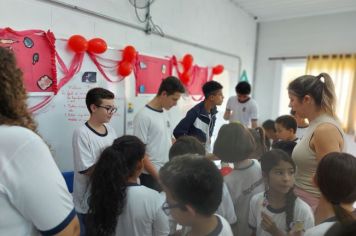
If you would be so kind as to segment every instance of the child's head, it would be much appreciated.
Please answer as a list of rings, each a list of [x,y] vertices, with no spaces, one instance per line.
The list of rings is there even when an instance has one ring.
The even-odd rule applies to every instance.
[[[223,86],[219,83],[215,81],[209,81],[205,83],[202,88],[204,96],[205,96],[205,101],[209,101],[210,102],[214,105],[221,105],[223,101],[224,97],[222,92]]]
[[[255,150],[256,145],[254,140],[251,134],[242,124],[238,123],[230,123],[228,124],[224,124],[220,129],[216,140],[214,144],[214,148],[213,153],[220,159],[225,162],[238,162],[246,159],[250,157],[250,156]]]
[[[337,222],[331,227],[329,229],[325,234],[325,236],[355,236],[356,234],[356,220],[354,220],[352,221],[343,223],[339,222]]]
[[[97,87],[98,88],[93,88],[88,91],[86,95],[86,104],[87,108],[91,115],[93,113],[93,109],[97,108],[101,108],[101,106],[108,107],[112,106],[114,110],[113,104],[113,101],[115,97],[113,93],[112,92],[108,90],[103,88]],[[113,110],[108,110],[108,112],[112,112]],[[104,102],[105,104],[102,103]]]
[[[265,132],[266,137],[269,139],[276,140],[278,139],[276,134],[275,123],[274,121],[269,119],[269,120],[264,121],[262,124],[262,126]]]
[[[294,173],[296,169],[296,166],[293,160],[287,153],[283,151],[278,149],[274,149],[263,154],[261,158],[261,167],[264,177],[269,188],[281,193],[287,193],[293,188],[294,184]]]
[[[286,225],[289,232],[294,216],[294,208],[296,197],[293,190],[294,184],[294,175],[296,168],[296,166],[292,158],[285,152],[279,149],[275,149],[267,152],[262,155],[261,160],[261,165],[262,173],[267,187],[268,185],[267,195],[270,196],[269,193],[273,192],[272,196],[277,194],[285,196]]]
[[[249,99],[249,95],[251,91],[251,87],[249,83],[245,81],[241,81],[243,82],[240,82],[236,85],[235,90],[239,101],[242,102],[247,101],[245,100]]]
[[[129,178],[136,179],[140,174],[143,168],[143,160],[145,152],[145,145],[137,136],[126,135],[114,140],[113,144],[105,149],[104,150],[95,166],[93,173],[90,179],[91,186],[90,190],[88,222],[90,222],[88,230],[89,235],[112,235],[115,231],[117,220],[117,216],[122,213],[125,203],[127,182]]]
[[[164,212],[168,211],[177,222],[182,225],[192,225],[196,218],[210,216],[215,213],[222,199],[222,191],[223,179],[218,169],[213,162],[209,160],[205,157],[192,154],[186,154],[188,155],[179,156],[164,165],[160,170],[159,174],[161,183],[166,195],[167,201],[163,207]]]
[[[172,160],[174,157],[190,153],[193,154],[205,155],[206,153],[205,147],[203,145],[198,139],[192,136],[181,136],[181,137],[176,140],[176,141],[171,147],[169,151],[169,160]]]
[[[344,153],[333,152],[326,155],[322,158],[318,165],[316,173],[315,178],[316,183],[325,199],[332,204],[338,221],[343,222],[346,220],[356,219],[339,205],[342,203],[345,204],[353,204],[356,200],[356,158],[350,154]]]
[[[293,141],[288,141],[280,140],[282,141],[278,141],[272,144],[272,149],[279,149],[284,151],[290,156],[292,156],[292,153],[297,143]]]
[[[286,141],[292,141],[296,139],[296,134],[297,124],[296,120],[293,116],[289,115],[285,115],[278,117],[275,121],[275,126],[276,132],[278,139]]]
[[[252,128],[248,129],[254,139],[256,145],[255,148],[254,152],[250,155],[250,157],[256,159],[260,159],[261,155],[267,151],[267,147],[266,143],[265,134],[263,128],[259,127],[255,127],[257,128]]]

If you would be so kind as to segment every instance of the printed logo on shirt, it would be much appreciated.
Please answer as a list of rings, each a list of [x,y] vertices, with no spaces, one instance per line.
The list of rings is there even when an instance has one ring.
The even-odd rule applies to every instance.
[[[244,194],[242,195],[247,195],[251,193],[254,189],[263,183],[263,179],[262,178],[260,179],[254,183],[248,188],[242,192]]]
[[[245,112],[246,111],[246,107],[243,107],[242,111]]]
[[[167,127],[170,128],[170,123],[171,122],[167,121]]]

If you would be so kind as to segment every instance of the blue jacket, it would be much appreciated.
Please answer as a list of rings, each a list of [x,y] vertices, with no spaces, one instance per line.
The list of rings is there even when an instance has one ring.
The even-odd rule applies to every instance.
[[[205,110],[204,105],[204,101],[196,105],[188,111],[185,117],[179,123],[174,129],[173,133],[176,139],[177,139],[181,136],[187,135],[196,137],[200,141],[205,144],[207,140],[207,132],[210,138],[212,136],[215,124],[217,110],[215,106],[210,112],[210,114]]]

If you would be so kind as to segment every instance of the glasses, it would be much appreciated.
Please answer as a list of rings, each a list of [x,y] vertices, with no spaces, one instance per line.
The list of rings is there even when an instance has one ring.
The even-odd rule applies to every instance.
[[[164,202],[162,206],[162,209],[164,213],[168,216],[170,215],[170,209],[176,208],[180,208],[184,209],[185,208],[183,204],[182,203],[170,204],[168,202]]]
[[[106,106],[96,105],[98,107],[106,109],[107,112],[111,114],[116,112],[117,110],[117,108],[116,107],[112,107],[108,106],[110,107]]]

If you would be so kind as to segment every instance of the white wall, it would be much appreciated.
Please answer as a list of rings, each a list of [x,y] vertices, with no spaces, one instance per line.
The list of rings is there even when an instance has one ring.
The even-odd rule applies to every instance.
[[[210,66],[222,63],[233,77],[227,79],[237,82],[238,61],[237,59],[173,41],[156,35],[147,35],[141,31],[110,21],[61,6],[50,1],[40,0],[11,0],[0,0],[0,28],[10,27],[16,30],[41,29],[45,30],[50,29],[59,38],[68,38],[74,34],[84,35],[87,39],[98,37],[105,39],[109,46],[120,49],[129,44],[134,45],[140,53],[161,56],[161,57],[175,55],[180,58],[186,53],[191,53],[194,57],[197,64],[203,66]],[[154,22],[161,27],[166,34],[240,56],[242,63],[241,69],[245,69],[250,79],[252,74],[254,57],[256,32],[256,23],[250,16],[238,8],[228,0],[156,0],[150,9]],[[110,17],[143,27],[136,18],[134,9],[128,0],[64,0],[60,2],[72,5]],[[57,163],[62,170],[70,170],[72,166],[72,157],[55,157]],[[232,95],[235,84],[231,83],[231,88],[227,88],[225,96]],[[133,90],[126,94],[133,97]],[[38,127],[41,131],[41,123]]]
[[[274,119],[278,115],[276,107],[279,103],[279,99],[289,99],[287,98],[279,98],[279,86],[280,82],[279,73],[276,69],[278,66],[279,61],[271,61],[267,59],[271,57],[305,56],[311,54],[350,53],[356,53],[356,29],[355,25],[356,21],[356,11],[347,13],[312,17],[279,21],[261,23],[258,41],[257,67],[256,75],[254,95],[259,105],[261,117],[260,121],[270,118]]]

